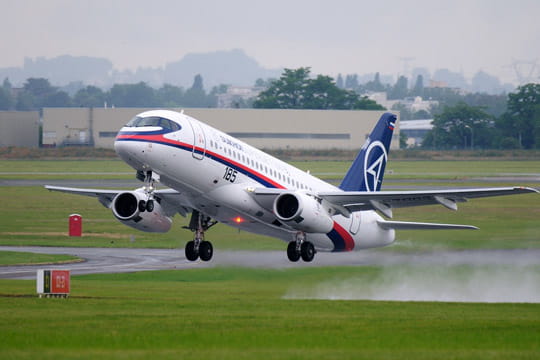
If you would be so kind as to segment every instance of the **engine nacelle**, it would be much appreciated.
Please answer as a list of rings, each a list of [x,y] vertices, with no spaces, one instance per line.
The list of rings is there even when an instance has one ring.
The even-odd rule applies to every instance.
[[[294,229],[310,233],[329,233],[333,228],[333,220],[324,207],[314,198],[303,193],[289,192],[280,195],[274,200],[273,209],[274,213],[279,221],[289,226]]]
[[[140,201],[147,201],[147,196],[143,190],[134,190],[120,193],[116,195],[111,204],[111,208],[114,215],[120,222],[135,229],[147,232],[156,232],[163,233],[170,230],[172,223],[172,219],[164,214],[162,207],[157,200],[154,200],[154,207],[152,211],[139,211],[139,205]]]

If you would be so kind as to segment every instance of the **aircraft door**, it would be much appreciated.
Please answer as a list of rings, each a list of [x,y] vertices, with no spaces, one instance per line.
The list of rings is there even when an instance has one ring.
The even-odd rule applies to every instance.
[[[194,121],[190,121],[191,129],[192,127],[194,137],[193,146],[192,156],[199,160],[203,160],[205,155],[206,149],[206,140],[204,132],[202,127],[199,122]]]
[[[358,233],[361,221],[360,214],[360,212],[354,212],[351,214],[351,218],[350,233],[354,235],[355,235]]]

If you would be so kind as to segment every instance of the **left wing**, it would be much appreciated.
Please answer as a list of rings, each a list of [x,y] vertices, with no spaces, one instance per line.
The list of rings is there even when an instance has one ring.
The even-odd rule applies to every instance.
[[[317,194],[320,198],[327,201],[345,216],[349,216],[346,212],[351,212],[363,210],[376,210],[390,218],[392,217],[392,208],[398,208],[438,204],[452,210],[457,210],[457,202],[465,202],[469,199],[498,196],[521,194],[534,192],[539,193],[536,189],[524,187],[502,187],[500,188],[464,189],[446,190],[420,191],[391,191],[369,192],[324,192]]]
[[[392,218],[392,208],[398,208],[438,204],[452,210],[457,210],[457,203],[461,202],[465,202],[469,199],[498,196],[522,194],[526,193],[539,192],[538,190],[532,188],[522,187],[501,187],[499,188],[463,189],[443,190],[421,191],[387,191],[365,192],[337,191],[318,193],[316,196],[324,201],[338,213],[343,215],[349,217],[352,212],[367,210],[375,210],[381,213],[388,218]],[[289,190],[258,188],[251,191],[256,201],[262,206],[268,209],[272,209],[273,200],[280,194]],[[396,222],[396,229],[398,225]]]

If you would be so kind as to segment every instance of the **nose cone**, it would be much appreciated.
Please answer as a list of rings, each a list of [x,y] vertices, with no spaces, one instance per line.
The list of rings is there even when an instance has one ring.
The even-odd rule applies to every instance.
[[[120,158],[129,165],[137,170],[144,169],[144,161],[143,157],[145,153],[143,148],[143,144],[138,141],[130,141],[130,138],[124,134],[120,131],[117,136],[114,143],[114,147],[115,151]]]

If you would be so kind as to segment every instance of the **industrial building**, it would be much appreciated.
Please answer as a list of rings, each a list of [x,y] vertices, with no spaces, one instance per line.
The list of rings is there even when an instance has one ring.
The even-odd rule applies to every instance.
[[[0,147],[6,147],[10,146],[21,147],[39,147],[39,111],[0,111]]]
[[[186,114],[259,148],[274,149],[359,149],[384,111],[307,110],[259,109],[218,109],[192,108],[182,110]],[[83,145],[101,148],[112,148],[116,134],[134,115],[149,109],[133,108],[44,108],[43,113],[43,146],[62,146]],[[399,122],[397,123],[391,148],[399,148]],[[178,111],[183,109],[172,109]]]

